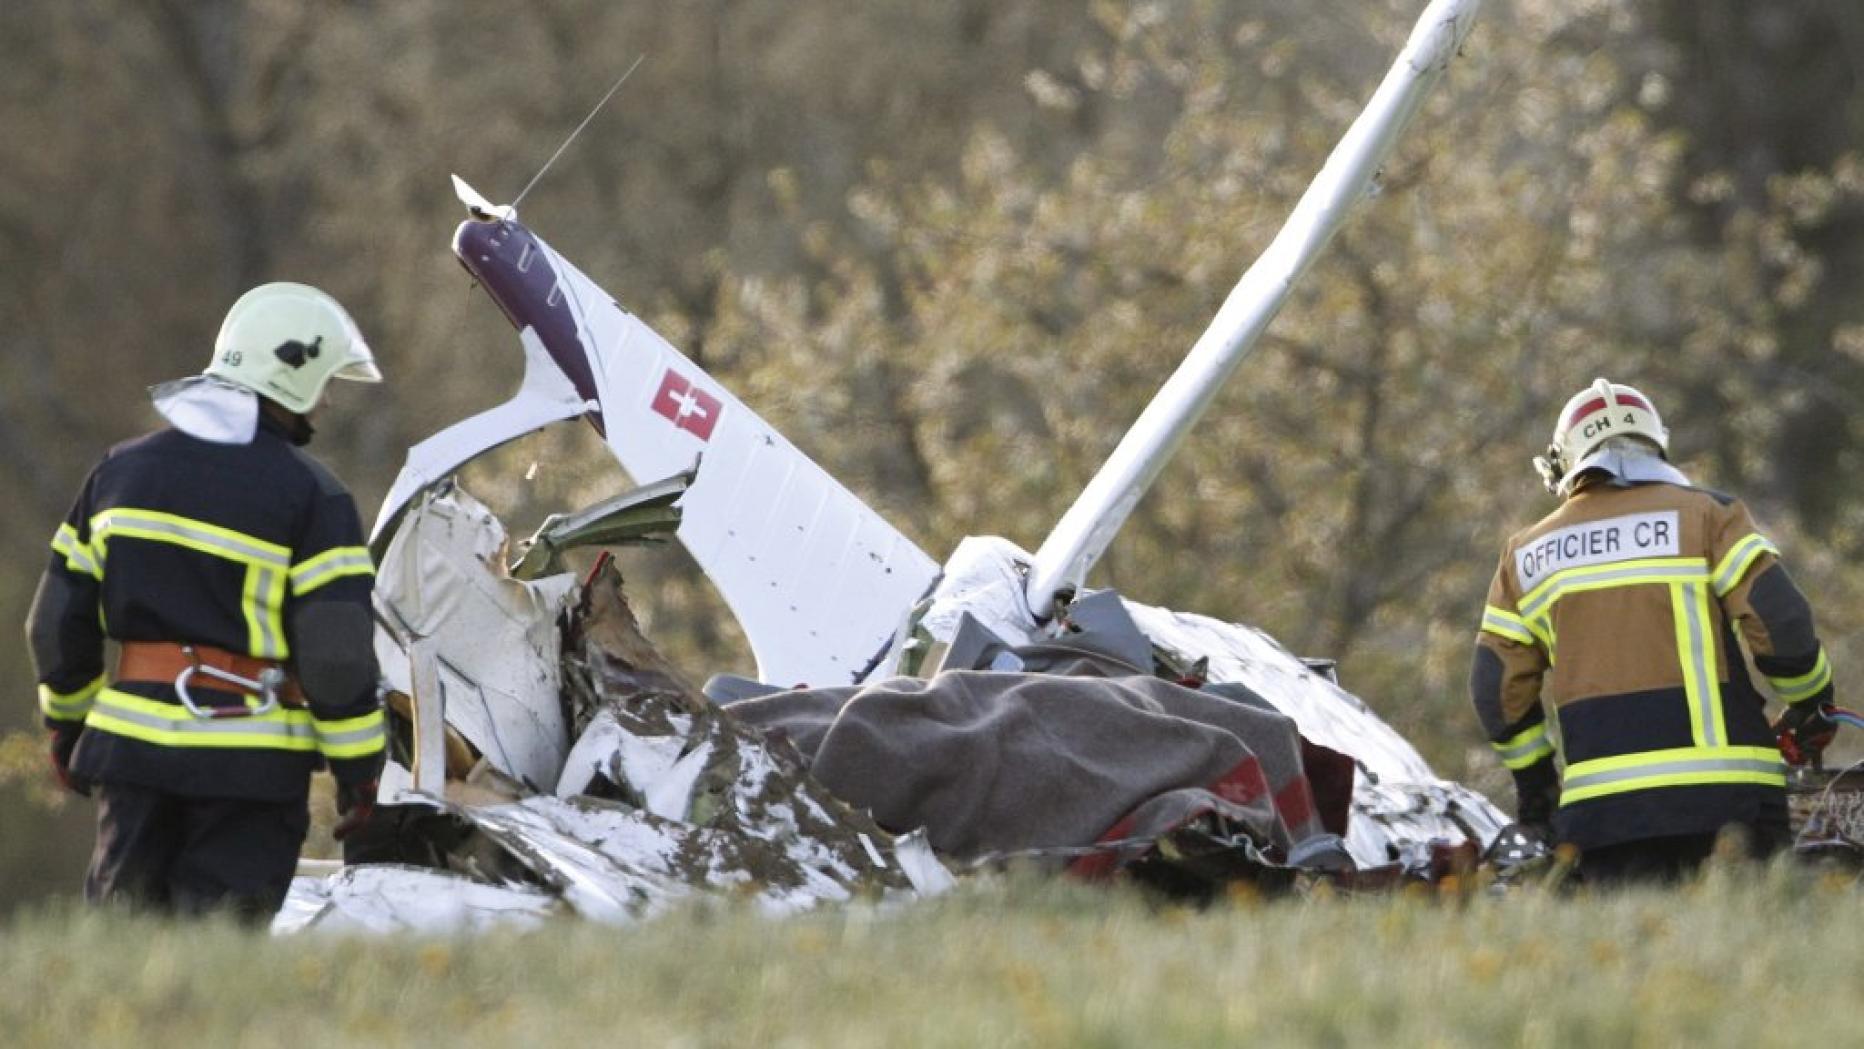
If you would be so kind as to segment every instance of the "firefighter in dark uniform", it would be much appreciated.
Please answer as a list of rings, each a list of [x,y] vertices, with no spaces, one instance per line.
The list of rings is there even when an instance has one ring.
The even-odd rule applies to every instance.
[[[1652,403],[1634,388],[1599,380],[1570,400],[1558,420],[1551,448],[1535,465],[1562,506],[1508,541],[1486,600],[1469,686],[1481,725],[1515,782],[1520,824],[1579,849],[1580,876],[1591,883],[1677,880],[1706,860],[1723,828],[1737,826],[1754,856],[1765,855],[1787,843],[1786,770],[1776,735],[1794,741],[1806,757],[1820,752],[1835,729],[1823,712],[1833,695],[1832,672],[1806,600],[1741,501],[1693,486],[1668,460],[1668,436]],[[1772,728],[1736,638],[1787,709]],[[1557,720],[1558,747],[1546,719],[1549,707]]]
[[[87,899],[170,913],[229,911],[251,921],[267,920],[283,902],[308,825],[310,773],[323,764],[335,775],[345,831],[368,818],[385,749],[369,608],[374,574],[352,497],[326,469],[299,449],[312,437],[310,417],[332,377],[377,382],[381,377],[354,322],[333,298],[309,286],[277,282],[251,289],[230,308],[205,374],[154,388],[156,407],[172,426],[112,448],[91,472],[51,543],[53,555],[36,594],[27,628],[56,775],[68,788],[97,796],[98,837],[85,888]],[[106,663],[106,639],[116,642],[114,663]]]

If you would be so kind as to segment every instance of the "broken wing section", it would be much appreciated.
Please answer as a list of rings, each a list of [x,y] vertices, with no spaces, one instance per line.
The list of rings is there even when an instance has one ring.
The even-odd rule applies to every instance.
[[[510,425],[521,426],[570,404],[600,432],[617,460],[637,482],[666,477],[701,465],[682,503],[678,536],[727,601],[749,639],[762,680],[784,683],[841,684],[854,681],[888,642],[898,621],[936,578],[938,564],[739,400],[520,223],[506,219],[465,221],[455,235],[455,253],[510,319],[534,364],[553,367],[548,393],[530,398],[535,411],[515,413]]]

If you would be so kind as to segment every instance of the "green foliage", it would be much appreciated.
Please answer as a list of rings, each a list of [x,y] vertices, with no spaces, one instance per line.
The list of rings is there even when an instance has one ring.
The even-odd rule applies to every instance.
[[[971,884],[945,898],[896,909],[859,906],[779,922],[739,905],[709,904],[626,930],[563,921],[535,933],[441,938],[316,935],[279,940],[222,926],[180,926],[53,909],[18,917],[0,931],[0,1022],[15,1046],[194,1044],[259,1046],[365,1042],[372,1045],[496,1044],[1070,1046],[1211,1045],[1794,1045],[1855,1043],[1858,1019],[1832,993],[1864,960],[1864,912],[1847,877],[1824,882],[1782,869],[1761,878],[1718,874],[1682,892],[1567,898],[1531,892],[1504,899],[1419,896],[1262,900],[1245,892],[1203,911],[1162,905],[1129,893],[1062,883]]]
[[[0,789],[19,788],[31,803],[53,810],[62,808],[70,797],[58,788],[48,767],[47,748],[43,733],[31,732],[0,732]]]
[[[46,740],[42,731],[0,732],[0,814],[0,876],[0,917],[22,902],[54,893],[74,894],[80,887],[90,842],[85,832],[92,817],[90,807],[58,789],[48,764]]]

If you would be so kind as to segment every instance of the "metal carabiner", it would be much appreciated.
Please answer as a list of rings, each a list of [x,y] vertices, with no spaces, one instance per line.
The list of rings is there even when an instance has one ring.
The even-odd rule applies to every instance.
[[[251,717],[265,714],[276,707],[278,692],[287,677],[280,667],[271,666],[262,671],[257,680],[243,677],[197,662],[180,671],[173,685],[182,704],[194,717],[201,719],[219,719]],[[187,688],[187,683],[197,672],[211,678],[237,686],[248,693],[258,695],[262,701],[257,707],[243,705],[236,707],[195,704]],[[191,648],[185,648],[189,655],[193,655]]]

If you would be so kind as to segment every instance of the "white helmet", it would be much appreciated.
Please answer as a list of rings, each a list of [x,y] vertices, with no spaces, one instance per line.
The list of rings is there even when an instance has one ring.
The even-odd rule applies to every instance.
[[[353,320],[334,298],[311,286],[286,281],[260,285],[243,294],[229,310],[216,340],[213,359],[204,371],[265,397],[296,413],[307,413],[318,404],[331,377],[376,383],[382,380],[369,348]]]
[[[1570,495],[1573,482],[1584,469],[1586,458],[1612,438],[1635,437],[1646,439],[1667,460],[1668,433],[1651,401],[1637,389],[1600,378],[1568,400],[1559,417],[1546,456],[1535,458],[1534,465],[1551,493],[1563,497]]]

